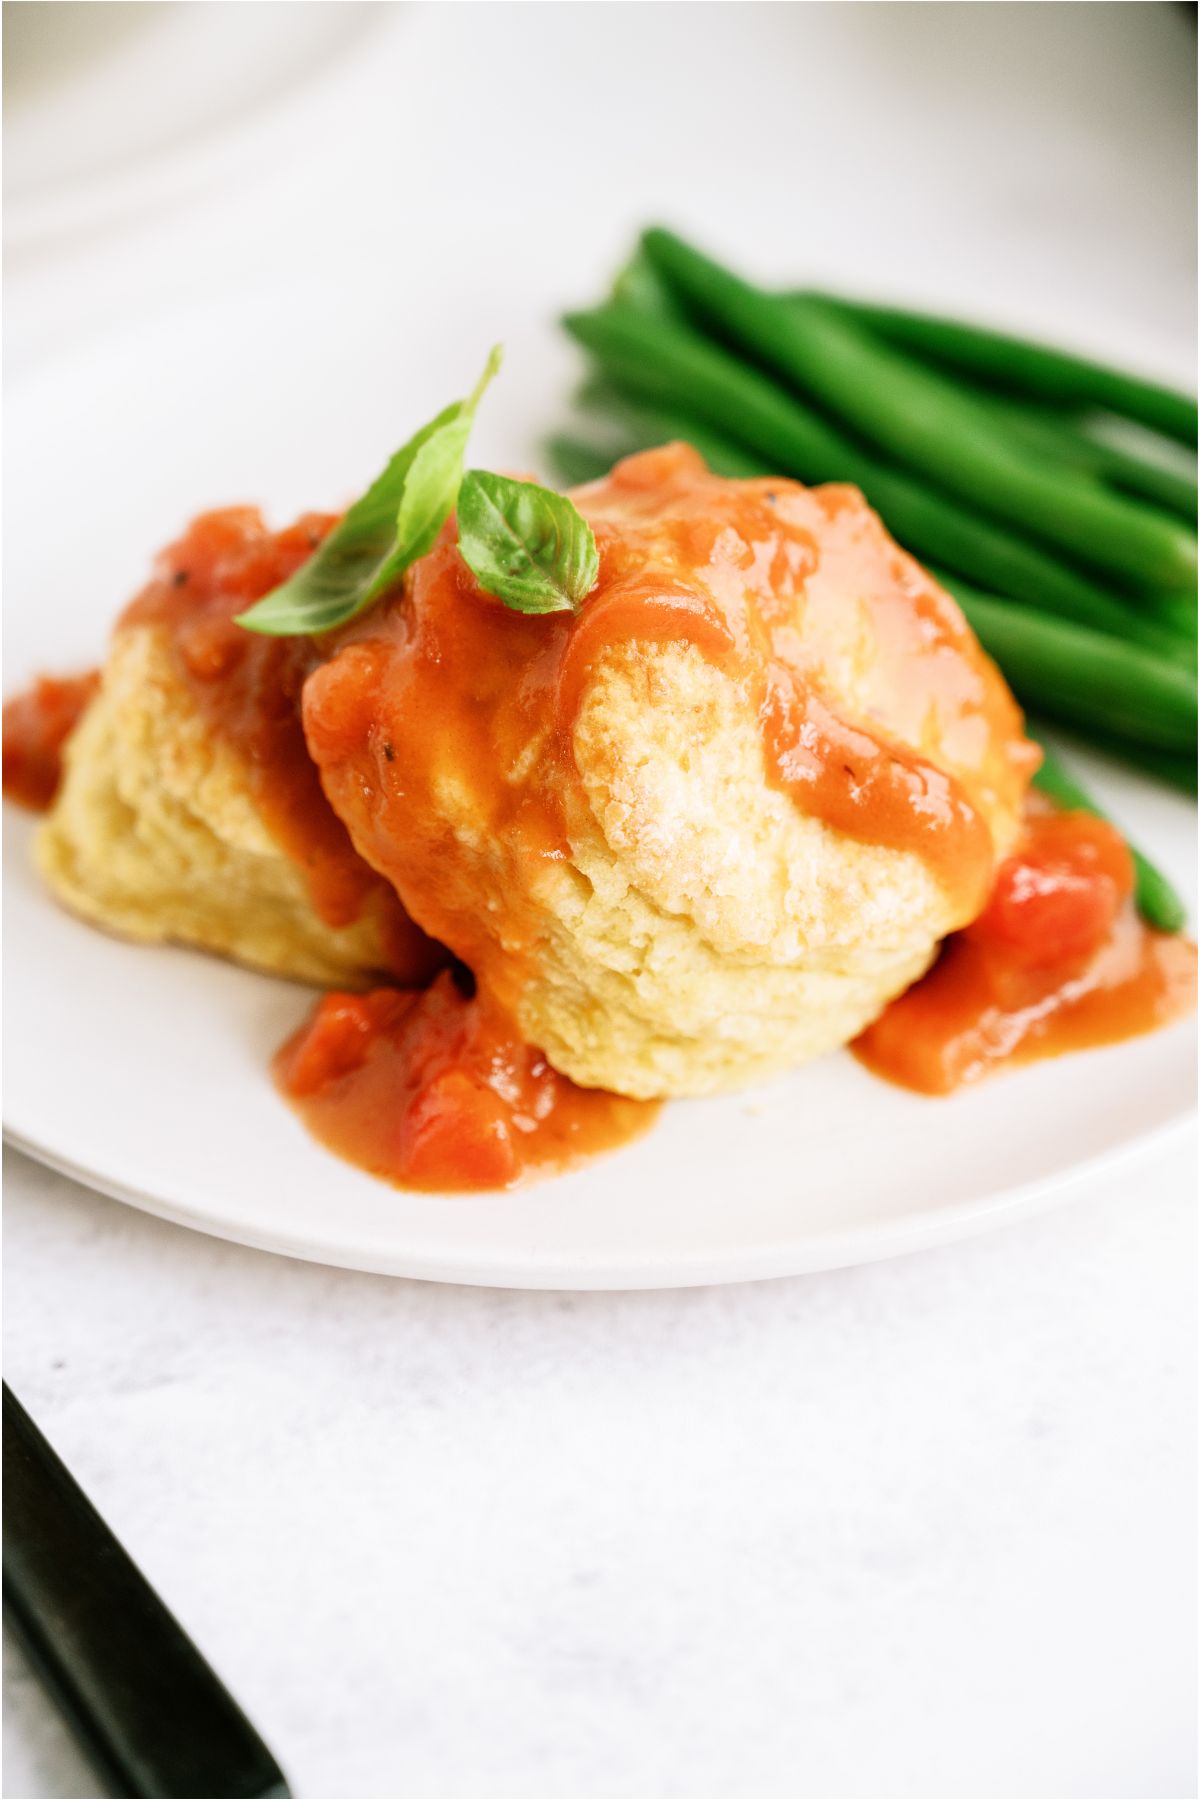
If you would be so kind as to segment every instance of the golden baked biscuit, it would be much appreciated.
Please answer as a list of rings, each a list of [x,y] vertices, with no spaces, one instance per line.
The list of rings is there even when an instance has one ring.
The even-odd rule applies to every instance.
[[[134,940],[194,945],[265,970],[314,983],[361,986],[387,965],[383,907],[375,900],[354,923],[334,928],[317,916],[303,871],[279,846],[256,806],[245,763],[197,704],[195,690],[184,677],[163,624],[126,624],[116,633],[98,693],[65,746],[62,788],[36,836],[36,859],[47,882],[64,903],[84,918]]]
[[[739,1088],[848,1042],[928,966],[942,937],[976,917],[1017,830],[1024,789],[1036,760],[1011,695],[953,603],[893,542],[855,489],[717,479],[682,445],[632,458],[572,497],[596,530],[601,578],[578,617],[517,615],[478,589],[447,531],[396,599],[365,619],[305,685],[304,727],[326,791],[363,857],[392,882],[412,917],[454,951],[557,1068],[578,1082],[642,1099]]]

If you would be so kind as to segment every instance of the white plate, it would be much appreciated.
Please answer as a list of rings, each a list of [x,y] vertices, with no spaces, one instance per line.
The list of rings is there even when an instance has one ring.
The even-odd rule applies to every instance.
[[[948,1101],[924,1101],[875,1081],[844,1054],[744,1097],[671,1105],[648,1137],[576,1174],[513,1194],[448,1200],[395,1191],[342,1164],[313,1143],[269,1084],[268,1056],[309,1004],[305,991],[182,951],[136,949],[89,929],[58,910],[39,888],[28,859],[29,820],[5,809],[7,1133],[26,1150],[105,1191],[170,1219],[267,1249],[381,1272],[514,1286],[639,1287],[753,1278],[858,1262],[948,1240],[1027,1213],[1098,1165],[1181,1125],[1196,1089],[1193,1025],[1015,1073]],[[265,499],[276,516],[347,497],[413,424],[467,386],[497,325],[495,294],[408,313],[401,333],[389,298],[366,305],[335,289],[290,289],[176,315],[87,350],[12,389],[7,419],[6,684],[11,691],[35,668],[78,667],[99,656],[111,618],[157,548],[199,507],[241,498]],[[480,459],[535,466],[532,425],[552,418],[563,361],[560,347],[518,321],[509,333],[508,367],[487,401],[476,444]],[[1188,879],[1194,866],[1194,811],[1164,791],[1090,763],[1086,772],[1174,876]]]

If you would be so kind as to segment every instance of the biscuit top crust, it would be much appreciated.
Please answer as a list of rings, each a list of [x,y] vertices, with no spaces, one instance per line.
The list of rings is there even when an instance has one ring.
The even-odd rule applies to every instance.
[[[1023,792],[1037,760],[1010,692],[950,599],[890,538],[856,489],[837,485],[811,490],[784,479],[733,481],[713,476],[693,450],[677,443],[627,459],[571,496],[594,528],[600,556],[599,582],[578,613],[525,617],[482,592],[456,550],[453,521],[396,595],[342,633],[304,685],[303,727],[325,791],[364,859],[391,881],[414,919],[458,954],[501,1001],[513,1006],[536,969],[543,916],[538,897],[543,876],[574,861],[580,833],[592,829],[576,759],[575,722],[593,684],[612,668],[614,651],[630,660],[674,646],[700,654],[726,676],[762,737],[764,781],[846,838],[919,854],[947,898],[948,929],[976,917],[986,900],[997,858],[1015,835]]]

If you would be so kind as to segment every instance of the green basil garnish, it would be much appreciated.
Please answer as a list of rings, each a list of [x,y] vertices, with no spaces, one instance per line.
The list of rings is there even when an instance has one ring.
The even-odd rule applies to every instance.
[[[514,610],[534,614],[576,610],[595,585],[598,574],[598,555],[593,531],[568,498],[531,482],[523,482],[485,471],[471,470],[464,476],[458,498],[459,551],[483,589]]]
[[[500,346],[494,347],[473,394],[446,408],[402,446],[365,494],[353,504],[310,559],[292,577],[239,616],[237,622],[251,631],[278,636],[316,635],[346,623],[371,606],[414,561],[430,549],[455,504],[461,482],[466,445],[478,403],[501,363]]]

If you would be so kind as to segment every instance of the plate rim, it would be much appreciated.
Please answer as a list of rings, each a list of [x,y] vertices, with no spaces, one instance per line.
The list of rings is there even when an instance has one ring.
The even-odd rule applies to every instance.
[[[572,1291],[691,1287],[781,1277],[875,1261],[967,1237],[1027,1215],[1086,1188],[1101,1170],[1124,1166],[1190,1126],[1196,1089],[1189,1075],[1184,1096],[1173,1089],[1169,1113],[1133,1125],[1128,1135],[1098,1147],[1086,1147],[1051,1168],[1017,1170],[1013,1181],[984,1168],[965,1194],[951,1184],[932,1190],[940,1199],[914,1193],[905,1211],[846,1224],[829,1217],[823,1230],[787,1231],[774,1220],[752,1221],[736,1241],[628,1239],[581,1234],[572,1242],[540,1243],[534,1232],[498,1244],[495,1232],[473,1242],[441,1228],[427,1238],[396,1223],[390,1231],[366,1215],[355,1217],[355,1231],[332,1239],[326,1219],[229,1214],[230,1198],[177,1180],[157,1181],[157,1172],[144,1166],[122,1167],[102,1146],[67,1140],[67,1155],[56,1149],[48,1118],[23,1117],[10,1092],[5,1111],[6,1136],[19,1150],[91,1189],[171,1223],[261,1250],[307,1261],[389,1275],[472,1285]],[[249,305],[251,322],[280,284],[252,282],[231,295],[202,297],[156,310],[151,327],[152,355],[158,358],[193,330],[203,334]],[[21,373],[18,385],[22,409],[48,384],[55,395],[65,375],[93,378],[111,349],[122,355],[134,341],[144,355],[146,319],[132,327],[102,330]],[[343,284],[322,280],[304,283],[306,303],[320,313]],[[503,1208],[505,1196],[487,1202]]]
[[[572,1265],[557,1254],[539,1260],[537,1251],[524,1246],[520,1259],[472,1260],[470,1252],[397,1252],[381,1255],[311,1239],[289,1238],[286,1231],[257,1230],[243,1221],[168,1200],[81,1165],[26,1136],[5,1121],[3,1141],[36,1162],[104,1196],[173,1225],[268,1254],[375,1275],[447,1284],[538,1291],[657,1291],[788,1278],[855,1267],[957,1243],[1080,1197],[1095,1175],[1133,1164],[1195,1134],[1195,1106],[1142,1133],[1042,1177],[948,1204],[925,1207],[896,1219],[816,1235],[800,1242],[752,1245],[723,1260],[709,1251],[679,1251],[628,1259],[609,1252],[588,1269]]]

